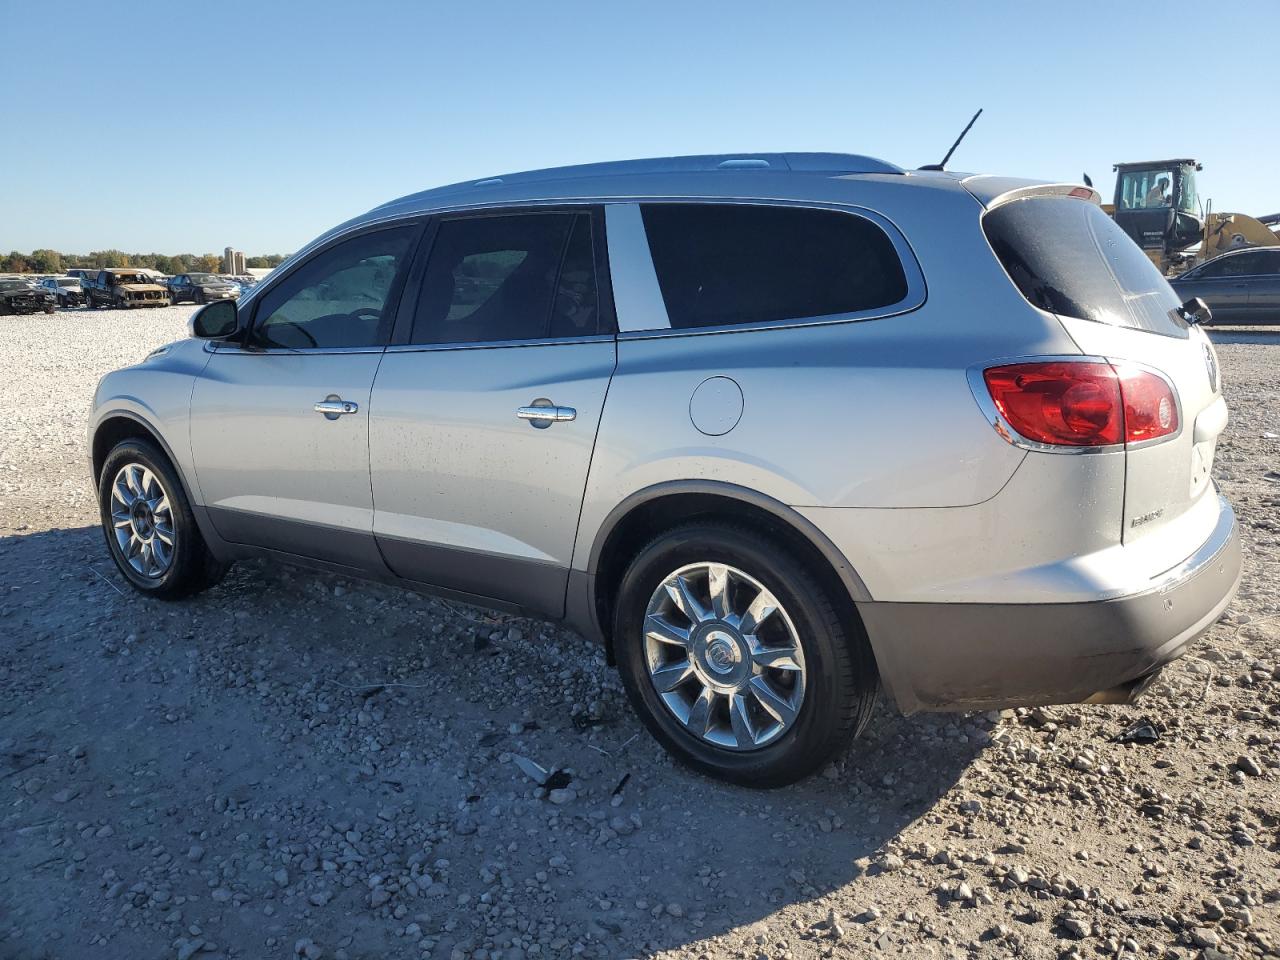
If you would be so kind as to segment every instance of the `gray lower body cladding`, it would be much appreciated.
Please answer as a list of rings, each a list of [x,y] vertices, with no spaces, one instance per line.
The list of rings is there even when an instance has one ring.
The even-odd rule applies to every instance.
[[[1218,618],[1234,596],[1242,573],[1241,547],[1234,517],[1229,510],[1216,531],[1174,580],[1152,590],[1118,598],[1088,602],[1028,604],[970,603],[858,603],[858,608],[872,641],[884,683],[902,711],[988,709],[1085,701],[1100,693],[1138,681],[1177,657]]]

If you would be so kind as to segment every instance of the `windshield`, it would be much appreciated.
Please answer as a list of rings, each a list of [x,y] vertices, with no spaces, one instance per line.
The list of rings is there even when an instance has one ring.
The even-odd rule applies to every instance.
[[[0,291],[13,291],[27,288],[28,284],[24,281],[18,280],[0,280]]]
[[[198,284],[215,283],[220,282],[220,278],[208,273],[197,273],[187,275],[192,283]]]
[[[142,274],[122,273],[112,275],[113,282],[117,284],[142,284],[151,282],[150,278]]]
[[[1120,210],[1130,210],[1168,208],[1171,203],[1173,176],[1173,169],[1153,169],[1149,170],[1132,171],[1121,174],[1121,187]]]
[[[1186,338],[1186,324],[1177,313],[1180,300],[1151,261],[1098,205],[1077,200],[1055,197],[1034,197],[1005,203],[985,215],[982,225],[994,252],[1024,297],[1033,305],[1051,313],[1171,336]]]
[[[80,287],[80,279],[67,277],[69,278],[58,278],[56,282],[59,286],[66,287]]]

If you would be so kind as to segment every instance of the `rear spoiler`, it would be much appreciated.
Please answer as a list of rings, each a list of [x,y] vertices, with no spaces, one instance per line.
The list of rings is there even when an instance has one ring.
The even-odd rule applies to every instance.
[[[1049,183],[1013,178],[985,175],[966,177],[960,183],[988,210],[1012,200],[1036,196],[1062,196],[1078,198],[1101,206],[1101,196],[1095,189],[1081,184],[1069,183]]]

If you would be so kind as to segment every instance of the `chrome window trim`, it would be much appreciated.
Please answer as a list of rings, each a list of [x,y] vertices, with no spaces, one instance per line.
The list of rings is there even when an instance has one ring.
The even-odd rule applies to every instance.
[[[856,315],[771,321],[761,326],[772,329],[780,325],[794,326],[893,316],[919,309],[927,300],[927,284],[918,260],[910,243],[896,223],[883,214],[859,204],[777,197],[714,195],[621,194],[571,197],[546,197],[449,203],[404,211],[357,221],[316,238],[275,268],[272,274],[239,299],[238,306],[252,306],[256,299],[280,281],[272,279],[278,273],[282,280],[298,261],[322,247],[339,241],[354,233],[411,220],[437,217],[457,213],[494,211],[545,206],[607,206],[611,204],[684,203],[775,205],[834,211],[865,217],[885,231],[899,256],[908,284],[907,294],[899,304],[888,305],[883,313],[869,312]],[[700,330],[721,333],[721,328],[683,328],[671,334]],[[745,325],[728,325],[723,329],[744,331]],[[902,306],[913,301],[913,293],[920,301],[908,307]]]
[[[295,355],[309,356],[320,355],[372,354],[382,354],[387,347],[381,345],[375,346],[315,348],[283,348],[277,347],[246,349],[237,344],[223,341],[206,341],[204,348],[206,352],[240,354],[250,356]]]
[[[485,341],[425,344],[397,344],[386,347],[384,352],[398,354],[407,353],[524,347],[557,346],[587,343],[614,342],[615,336],[611,333],[582,336],[547,338],[536,338],[494,341]]]
[[[1034,452],[1074,455],[1101,454],[1136,450],[1175,440],[1181,435],[1185,426],[1185,419],[1180,395],[1169,377],[1159,370],[1146,364],[1125,359],[1111,359],[1103,356],[1082,354],[1070,355],[1037,355],[1003,358],[972,365],[966,369],[966,377],[971,393],[985,417],[999,436],[1011,445]],[[986,386],[984,374],[987,369],[1016,363],[1089,362],[1132,366],[1160,377],[1169,387],[1174,398],[1179,428],[1171,434],[1133,443],[1121,443],[1097,446],[1076,446],[1045,444],[1022,436],[999,411]]]

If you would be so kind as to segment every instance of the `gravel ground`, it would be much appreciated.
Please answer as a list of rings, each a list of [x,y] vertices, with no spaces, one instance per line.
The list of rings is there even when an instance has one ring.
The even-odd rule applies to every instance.
[[[884,707],[850,755],[807,782],[768,794],[723,786],[676,768],[642,730],[600,653],[576,634],[542,622],[505,617],[377,586],[260,563],[240,564],[221,586],[193,601],[169,605],[137,599],[115,573],[99,534],[83,449],[84,416],[97,376],[182,333],[189,307],[142,313],[77,311],[0,321],[0,405],[11,412],[0,435],[0,958],[241,958],[812,957],[1274,957],[1280,947],[1280,483],[1280,336],[1216,332],[1232,418],[1215,470],[1241,517],[1247,569],[1240,596],[1224,618],[1136,707],[1078,707],[903,719]],[[1113,737],[1149,717],[1159,741],[1121,744]],[[517,757],[563,772],[549,791],[535,784]]]

